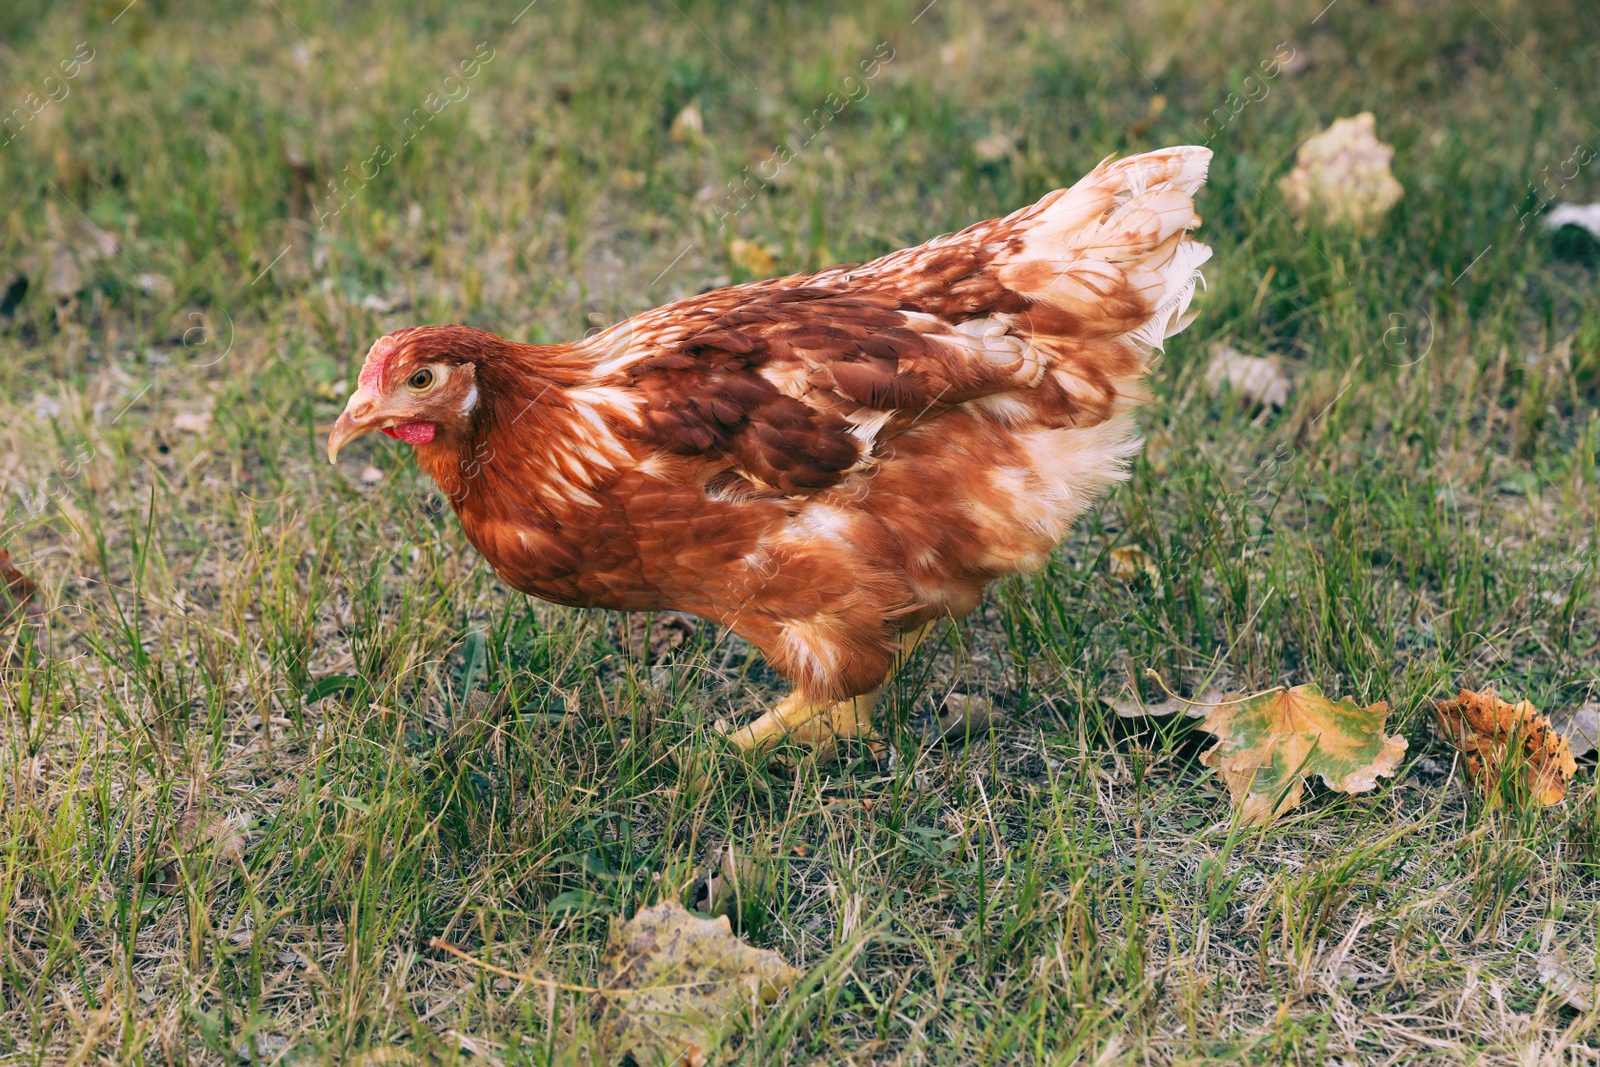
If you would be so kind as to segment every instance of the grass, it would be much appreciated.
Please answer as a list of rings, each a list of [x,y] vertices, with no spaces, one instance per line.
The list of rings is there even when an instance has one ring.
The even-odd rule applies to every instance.
[[[1594,1063],[1596,1015],[1566,1006],[1539,981],[1537,957],[1562,946],[1580,977],[1596,972],[1600,814],[1591,762],[1561,807],[1489,811],[1467,794],[1427,721],[1430,699],[1489,682],[1551,710],[1591,699],[1600,682],[1597,564],[1600,336],[1595,245],[1522,221],[1546,202],[1600,201],[1600,128],[1600,11],[1580,0],[1201,4],[749,4],[320,5],[23,2],[0,12],[3,105],[56,95],[0,144],[0,290],[0,541],[44,590],[50,647],[13,622],[0,675],[0,1061],[14,1063],[597,1062],[587,997],[498,976],[428,947],[439,936],[506,970],[586,985],[612,919],[695,886],[725,843],[748,860],[740,930],[808,971],[807,981],[724,1050],[747,1063]],[[709,724],[772,700],[779,682],[739,641],[705,628],[650,663],[619,617],[534,604],[498,585],[401,447],[364,439],[332,470],[320,442],[371,339],[405,323],[465,320],[520,339],[556,340],[746,273],[730,239],[755,241],[786,271],[867,258],[1021,205],[1117,153],[1208,139],[1218,153],[1200,207],[1214,256],[1199,319],[1160,363],[1136,475],[1085,520],[1044,573],[996,589],[980,613],[918,658],[894,688],[891,760],[725,772],[699,790],[673,754],[718,750]],[[1329,693],[1390,702],[1411,747],[1401,774],[1364,796],[1313,791],[1300,811],[1263,832],[1234,827],[1191,720],[1121,720],[1106,706],[1152,668],[1185,694],[1218,677],[1241,689],[1314,681]],[[1382,225],[1362,234],[1290,223],[1274,188],[1300,141],[1334,118],[1373,110],[1407,195]],[[1205,354],[1215,342],[1285,358],[1296,383],[1285,410],[1262,412],[1204,387]],[[924,744],[918,726],[949,691],[991,695],[1008,718],[969,743]],[[1106,554],[1123,545],[1150,553],[1159,581],[1115,576]],[[178,857],[167,843],[186,812],[206,841]],[[773,145],[806,142],[766,185]]]

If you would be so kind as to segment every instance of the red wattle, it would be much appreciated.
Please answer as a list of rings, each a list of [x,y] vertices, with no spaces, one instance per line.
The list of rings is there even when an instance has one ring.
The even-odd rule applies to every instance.
[[[434,439],[437,428],[435,424],[424,421],[417,421],[402,424],[392,427],[383,427],[382,432],[391,437],[413,445],[418,445],[430,442]]]

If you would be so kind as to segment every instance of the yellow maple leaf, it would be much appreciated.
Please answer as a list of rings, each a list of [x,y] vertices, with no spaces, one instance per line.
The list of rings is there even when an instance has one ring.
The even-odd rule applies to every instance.
[[[1562,801],[1577,766],[1568,740],[1554,729],[1549,719],[1526,700],[1514,705],[1500,699],[1493,686],[1477,692],[1462,689],[1454,700],[1435,702],[1435,713],[1442,730],[1462,754],[1465,772],[1485,799],[1494,805],[1502,802],[1504,789],[1545,807]]]
[[[601,1032],[613,1062],[631,1052],[638,1064],[702,1064],[735,1024],[741,1007],[752,1011],[774,1000],[802,974],[771,950],[756,949],[735,938],[726,915],[707,920],[695,916],[673,900],[639,911],[633,919],[616,927],[601,961],[600,984],[606,999]]]
[[[1377,777],[1393,774],[1408,745],[1405,739],[1382,732],[1390,710],[1384,701],[1363,709],[1348,699],[1329,701],[1317,686],[1308,684],[1239,698],[1226,698],[1210,711],[1200,728],[1218,737],[1218,743],[1200,757],[1203,765],[1216,768],[1226,783],[1245,823],[1263,825],[1299,805],[1306,777],[1319,773],[1330,788],[1350,794],[1374,789]]]

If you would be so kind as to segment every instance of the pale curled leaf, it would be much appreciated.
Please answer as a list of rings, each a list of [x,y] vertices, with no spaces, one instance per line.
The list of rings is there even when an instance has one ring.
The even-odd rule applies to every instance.
[[[669,129],[669,139],[675,142],[698,142],[703,138],[705,130],[702,114],[697,102],[690,102],[674,118]]]
[[[774,1000],[802,974],[773,951],[756,949],[736,939],[727,918],[700,919],[672,900],[638,912],[632,920],[616,926],[601,961],[599,985],[605,992],[601,1033],[613,1062],[630,1053],[641,1066],[675,1063],[702,1063],[734,1027],[742,1009],[753,1011]]]
[[[182,814],[174,828],[171,841],[173,849],[179,853],[192,853],[211,846],[219,858],[237,864],[243,864],[245,839],[242,829],[233,819],[198,808],[190,808]]]
[[[189,808],[180,815],[158,857],[159,869],[150,887],[161,894],[175,892],[180,884],[180,862],[197,860],[208,854],[218,861],[240,867],[244,866],[245,835],[239,823],[233,819],[201,808]]]
[[[146,272],[136,275],[133,280],[138,287],[151,295],[163,300],[170,300],[175,294],[175,287],[170,277],[162,274]]]
[[[707,872],[695,889],[691,902],[698,911],[713,916],[728,916],[731,922],[738,919],[742,902],[762,893],[769,898],[775,889],[763,866],[748,850],[739,848],[729,841],[716,855],[712,869]]]
[[[1566,738],[1572,755],[1576,758],[1580,758],[1596,750],[1600,745],[1600,701],[1590,701],[1580,706],[1564,708],[1554,712],[1549,717],[1552,727]]]
[[[368,294],[361,300],[360,305],[363,309],[372,311],[378,314],[389,314],[409,306],[409,301],[405,296],[389,297],[378,294]]]
[[[1005,131],[996,130],[973,142],[974,153],[979,160],[985,162],[997,162],[1009,157],[1015,149],[1015,139]]]
[[[1390,711],[1383,701],[1364,709],[1348,699],[1329,701],[1317,686],[1308,684],[1218,703],[1199,728],[1218,737],[1218,743],[1201,756],[1202,764],[1218,769],[1246,823],[1263,825],[1300,804],[1305,778],[1318,773],[1332,790],[1349,793],[1373,790],[1377,777],[1393,775],[1407,747],[1406,739],[1382,732]]]
[[[1219,689],[1208,688],[1190,701],[1174,696],[1169,696],[1158,702],[1147,702],[1137,695],[1120,697],[1112,702],[1113,711],[1121,718],[1160,717],[1181,714],[1189,718],[1205,718],[1223,701],[1224,696]]]
[[[927,728],[924,735],[924,743],[960,740],[969,736],[975,739],[986,736],[991,727],[1003,724],[1006,718],[1005,711],[988,698],[971,694],[951,693],[944,698],[943,711],[938,721]]]
[[[68,299],[82,290],[86,283],[85,274],[80,266],[79,259],[71,247],[61,242],[52,241],[46,244],[44,254],[46,266],[44,285],[45,292],[51,297],[59,301]]]
[[[1205,374],[1205,383],[1212,394],[1219,394],[1225,385],[1249,404],[1282,409],[1287,403],[1291,382],[1278,360],[1245,355],[1226,345],[1217,345],[1213,349]]]
[[[1370,111],[1352,117],[1340,119],[1299,146],[1294,167],[1280,180],[1279,187],[1291,212],[1302,218],[1312,217],[1358,227],[1381,217],[1401,199],[1404,189],[1389,170],[1394,148],[1376,139],[1374,117]]]
[[[1583,1012],[1593,1011],[1596,1005],[1596,983],[1581,981],[1573,970],[1565,950],[1558,946],[1539,956],[1536,969],[1540,979],[1550,991],[1557,1002]]]

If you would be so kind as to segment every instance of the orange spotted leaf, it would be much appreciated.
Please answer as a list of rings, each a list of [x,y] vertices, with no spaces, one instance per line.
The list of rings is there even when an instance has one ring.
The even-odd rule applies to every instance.
[[[1461,752],[1464,771],[1484,798],[1494,805],[1503,801],[1508,790],[1515,799],[1547,806],[1563,801],[1576,765],[1568,740],[1552,727],[1551,721],[1526,700],[1512,705],[1501,699],[1492,686],[1477,692],[1462,689],[1454,700],[1435,702],[1435,711],[1441,730]]]

